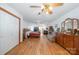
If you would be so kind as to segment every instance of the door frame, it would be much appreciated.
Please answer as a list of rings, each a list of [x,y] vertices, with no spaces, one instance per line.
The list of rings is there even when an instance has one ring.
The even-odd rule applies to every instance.
[[[19,39],[17,40],[19,40],[18,44],[20,44],[21,37],[20,39],[21,31],[21,18],[16,15],[10,11],[9,11],[2,7],[0,7],[0,11],[1,10],[10,15],[18,19],[19,21]]]

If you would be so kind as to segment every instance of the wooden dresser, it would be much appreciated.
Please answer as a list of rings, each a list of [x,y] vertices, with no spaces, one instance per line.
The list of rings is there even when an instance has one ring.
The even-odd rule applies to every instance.
[[[70,35],[62,33],[57,33],[56,40],[56,42],[64,48],[69,52],[74,55],[75,54],[79,54],[79,36],[75,35]]]

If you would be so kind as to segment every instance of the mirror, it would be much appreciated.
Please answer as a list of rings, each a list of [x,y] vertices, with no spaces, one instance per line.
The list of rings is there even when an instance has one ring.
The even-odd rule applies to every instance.
[[[73,18],[73,29],[77,29],[78,27],[78,19]]]
[[[65,28],[64,27],[65,23],[63,21],[61,24],[61,32],[64,32]]]
[[[70,34],[74,34],[78,32],[79,34],[79,19],[74,18],[70,19],[72,18],[67,18],[66,20],[61,23],[61,32],[67,33]]]
[[[71,18],[67,18],[65,21],[65,31],[68,32],[72,32],[72,19]]]
[[[74,18],[73,19],[73,32],[74,34],[78,34],[78,19]]]

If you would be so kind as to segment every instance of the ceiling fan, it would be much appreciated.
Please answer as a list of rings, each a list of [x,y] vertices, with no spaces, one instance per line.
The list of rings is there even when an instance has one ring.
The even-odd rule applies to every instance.
[[[34,8],[41,8],[41,12],[39,12],[38,15],[42,14],[40,13],[43,12],[45,12],[47,14],[52,14],[53,13],[52,9],[55,7],[58,7],[63,5],[63,3],[44,3],[40,6],[32,5],[29,7]]]

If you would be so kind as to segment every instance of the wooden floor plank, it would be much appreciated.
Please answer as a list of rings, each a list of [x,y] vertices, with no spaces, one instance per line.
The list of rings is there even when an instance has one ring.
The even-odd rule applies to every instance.
[[[34,38],[30,38],[32,39],[27,39],[19,45],[7,53],[7,55],[70,55],[67,51],[56,43],[54,42],[50,42],[50,41],[46,39]]]

